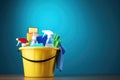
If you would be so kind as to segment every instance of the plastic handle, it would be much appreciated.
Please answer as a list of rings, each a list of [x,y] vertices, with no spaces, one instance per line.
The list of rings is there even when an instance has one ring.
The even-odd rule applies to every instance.
[[[56,57],[56,55],[54,56],[44,60],[31,60],[27,58],[22,56],[22,58],[23,58],[28,61],[33,62],[37,62],[37,63],[41,62],[45,62],[50,60]]]

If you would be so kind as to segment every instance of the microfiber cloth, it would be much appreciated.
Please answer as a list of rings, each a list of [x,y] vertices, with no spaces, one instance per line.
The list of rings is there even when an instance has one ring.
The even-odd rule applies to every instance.
[[[56,64],[56,68],[59,69],[60,73],[63,69],[63,56],[65,52],[65,49],[61,46],[63,45],[60,45],[60,49],[61,50],[57,51]]]
[[[38,44],[39,43],[43,43],[44,47],[45,46],[47,39],[47,35],[43,36],[38,36],[37,39]]]

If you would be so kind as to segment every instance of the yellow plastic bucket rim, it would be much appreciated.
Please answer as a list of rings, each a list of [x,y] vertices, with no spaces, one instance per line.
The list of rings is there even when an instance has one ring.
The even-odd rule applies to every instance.
[[[59,48],[49,47],[20,47],[19,50],[30,49],[52,49],[59,50]]]

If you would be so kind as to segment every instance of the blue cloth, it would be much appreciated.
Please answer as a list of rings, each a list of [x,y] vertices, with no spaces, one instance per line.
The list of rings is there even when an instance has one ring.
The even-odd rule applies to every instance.
[[[56,68],[59,69],[60,73],[63,69],[63,63],[64,59],[63,56],[65,52],[65,49],[61,46],[63,45],[60,45],[60,49],[57,53],[56,62]]]
[[[42,43],[42,36],[38,36],[37,38],[37,42],[40,43]]]
[[[45,46],[47,39],[47,35],[46,35],[42,37],[42,42],[44,45]]]
[[[43,36],[38,36],[37,39],[38,44],[39,43],[43,43],[44,47],[45,46],[47,39],[47,35]]]

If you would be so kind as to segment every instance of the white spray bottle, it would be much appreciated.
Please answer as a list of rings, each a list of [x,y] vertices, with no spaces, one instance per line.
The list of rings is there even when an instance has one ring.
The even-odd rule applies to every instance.
[[[47,35],[47,40],[45,46],[48,46],[53,47],[52,38],[53,32],[50,30],[43,30],[41,31],[45,34],[42,36]]]
[[[30,45],[32,46],[33,45],[37,43],[36,37],[34,32],[33,31],[32,40],[32,41]]]

